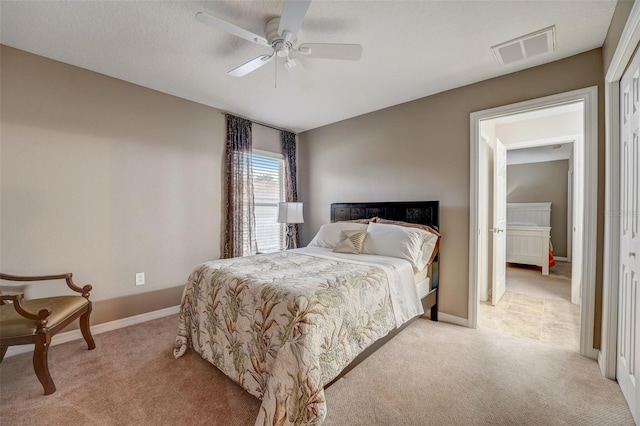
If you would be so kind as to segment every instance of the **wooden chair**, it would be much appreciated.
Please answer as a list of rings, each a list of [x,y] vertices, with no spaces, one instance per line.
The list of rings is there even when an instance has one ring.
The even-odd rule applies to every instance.
[[[73,283],[71,273],[58,275],[38,276],[15,276],[0,273],[0,280],[17,281],[39,281],[64,279],[68,287],[82,295],[62,296],[25,300],[24,293],[12,294],[0,294],[0,361],[1,363],[9,346],[28,344],[36,344],[33,356],[33,366],[37,377],[44,389],[44,395],[53,394],[57,390],[48,369],[48,351],[52,337],[74,320],[79,317],[80,329],[90,351],[96,347],[90,331],[90,316],[92,309],[92,303],[89,299],[89,293],[92,289],[91,284],[80,288]],[[10,300],[14,303],[5,303]]]

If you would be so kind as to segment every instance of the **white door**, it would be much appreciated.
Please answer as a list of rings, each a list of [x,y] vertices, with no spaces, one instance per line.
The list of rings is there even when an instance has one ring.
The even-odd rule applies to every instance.
[[[640,366],[638,355],[640,349],[638,304],[639,306],[638,277],[640,270],[639,200],[639,186],[638,171],[640,160],[638,141],[640,130],[640,108],[639,95],[640,55],[636,53],[620,82],[620,150],[621,154],[620,168],[621,189],[620,200],[620,275],[619,298],[617,364],[616,376],[636,423],[640,423],[640,388],[638,370]]]
[[[573,184],[572,188],[573,198],[573,205],[576,206],[573,210],[572,227],[572,262],[571,285],[571,303],[581,305],[582,287],[583,258],[585,254],[584,247],[585,236],[583,232],[584,228],[585,213],[584,209],[585,203],[584,196],[585,190],[584,186],[586,177],[584,163],[585,165],[585,150],[582,136],[580,136],[574,144],[573,155]]]
[[[506,221],[507,217],[506,208],[506,189],[507,179],[506,148],[504,144],[496,138],[495,145],[494,168],[493,221],[493,254],[492,305],[496,305],[504,294],[506,285]]]
[[[573,166],[573,154],[570,160],[570,168],[568,174],[568,180],[567,187],[568,191],[567,204],[567,262],[572,262],[573,228],[573,208],[574,204],[573,193],[573,181],[574,177]]]

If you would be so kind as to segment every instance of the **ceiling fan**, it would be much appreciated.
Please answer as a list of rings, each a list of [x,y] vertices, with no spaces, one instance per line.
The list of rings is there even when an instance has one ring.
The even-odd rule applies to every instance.
[[[231,70],[228,74],[235,77],[242,77],[272,61],[276,57],[283,58],[285,67],[292,68],[296,65],[295,59],[289,56],[298,54],[311,58],[350,60],[356,61],[361,58],[362,46],[358,44],[312,43],[298,44],[297,36],[311,1],[312,0],[284,0],[281,16],[270,19],[266,24],[264,37],[213,16],[200,12],[195,15],[195,20],[256,44],[271,47],[273,52],[257,57]]]

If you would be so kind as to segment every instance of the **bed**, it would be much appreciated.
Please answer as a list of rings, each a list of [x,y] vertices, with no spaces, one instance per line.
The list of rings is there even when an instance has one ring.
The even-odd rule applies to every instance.
[[[431,311],[431,320],[437,320],[438,256],[436,243],[430,266],[416,272],[414,264],[400,257],[372,254],[368,252],[385,232],[393,231],[410,235],[425,235],[425,231],[413,228],[408,222],[438,227],[438,202],[413,203],[340,203],[331,205],[331,230],[354,227],[338,245],[352,245],[362,233],[357,229],[366,228],[360,254],[335,251],[318,244],[319,231],[309,247],[270,254],[208,262],[195,268],[188,280],[183,293],[174,356],[178,359],[189,347],[262,401],[256,424],[309,425],[321,424],[326,414],[325,389],[427,310]]]
[[[550,263],[553,259],[551,252],[550,229],[551,202],[545,202],[541,203],[507,203],[507,212],[506,253],[507,262],[542,267],[542,275],[548,275]]]

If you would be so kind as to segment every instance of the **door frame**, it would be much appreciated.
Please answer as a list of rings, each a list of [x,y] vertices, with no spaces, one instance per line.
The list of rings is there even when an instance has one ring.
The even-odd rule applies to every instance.
[[[597,85],[586,88],[475,112],[470,114],[470,197],[469,270],[468,327],[477,328],[479,296],[478,285],[480,261],[479,256],[480,250],[478,243],[480,230],[478,216],[479,196],[479,161],[480,121],[489,119],[580,101],[584,102],[584,198],[584,216],[583,231],[584,251],[582,265],[582,274],[583,280],[582,293],[580,341],[580,355],[595,359],[599,353],[593,346],[595,299],[596,222],[597,218],[597,153],[598,149],[597,128]]]
[[[619,103],[619,91],[621,78],[631,59],[640,41],[640,2],[635,1],[633,5],[605,76],[605,155],[606,159],[605,192],[603,283],[602,330],[600,350],[598,354],[598,361],[601,372],[606,378],[615,379],[616,373],[618,310],[620,222],[618,211],[620,204],[620,178],[619,163],[620,149],[619,122],[620,118]]]

